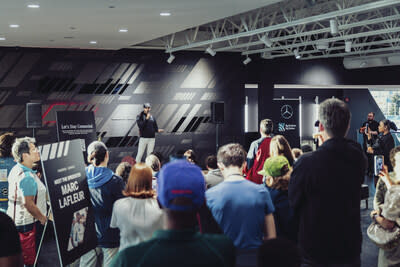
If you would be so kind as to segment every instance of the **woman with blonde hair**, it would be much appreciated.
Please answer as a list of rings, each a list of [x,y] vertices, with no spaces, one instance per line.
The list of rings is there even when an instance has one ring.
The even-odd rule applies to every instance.
[[[138,163],[133,166],[127,182],[125,190],[123,192],[124,198],[117,200],[114,205],[112,217],[110,225],[111,227],[120,229],[120,251],[130,246],[138,244],[151,238],[154,232],[155,231],[163,228],[163,212],[160,208],[155,197],[155,193],[152,187],[152,169],[143,163]]]
[[[290,145],[285,137],[281,135],[277,135],[272,138],[270,145],[270,157],[277,156],[282,155],[280,156],[285,156],[289,162],[290,166],[293,166],[294,160],[292,152]]]

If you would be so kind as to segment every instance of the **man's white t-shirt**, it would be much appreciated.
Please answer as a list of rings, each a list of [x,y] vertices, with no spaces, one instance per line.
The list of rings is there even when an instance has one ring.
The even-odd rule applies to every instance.
[[[118,200],[114,203],[110,227],[120,229],[120,245],[119,249],[120,251],[130,246],[138,244],[151,238],[154,232],[157,230],[163,229],[164,223],[164,212],[159,207],[156,199],[152,198],[142,199],[130,197],[126,197]]]

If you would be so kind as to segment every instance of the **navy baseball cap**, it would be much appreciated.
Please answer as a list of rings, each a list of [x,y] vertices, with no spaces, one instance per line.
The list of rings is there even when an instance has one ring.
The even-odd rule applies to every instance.
[[[200,168],[195,165],[190,163],[186,160],[177,160],[163,166],[160,172],[160,175],[157,181],[157,198],[161,205],[166,208],[177,211],[192,211],[202,206],[205,200],[205,180]],[[191,200],[191,205],[182,205],[172,204],[171,201],[179,197],[183,197]]]

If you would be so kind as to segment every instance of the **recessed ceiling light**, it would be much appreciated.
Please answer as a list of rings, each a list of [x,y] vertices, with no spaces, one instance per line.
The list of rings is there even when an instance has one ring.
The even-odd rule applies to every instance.
[[[4,37],[0,37],[0,41],[3,41],[7,39]]]
[[[38,4],[28,4],[27,7],[30,8],[40,8],[40,5]]]
[[[120,31],[118,32],[123,32],[124,33],[128,32],[128,29],[123,28],[118,30]]]
[[[90,41],[90,44],[97,44],[97,41]]]
[[[19,25],[17,24],[10,24],[9,27],[12,28],[19,28]]]
[[[160,16],[169,16],[172,14],[169,12],[162,12],[161,11]]]

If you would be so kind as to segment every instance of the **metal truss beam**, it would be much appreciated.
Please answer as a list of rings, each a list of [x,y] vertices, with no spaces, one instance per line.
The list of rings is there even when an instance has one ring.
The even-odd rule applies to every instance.
[[[388,29],[384,29],[373,31],[365,32],[343,36],[341,36],[330,38],[313,41],[306,42],[296,43],[290,45],[280,46],[276,47],[253,50],[242,52],[242,55],[248,55],[260,53],[286,49],[290,49],[302,47],[310,45],[316,45],[321,42],[326,42],[330,43],[338,41],[355,39],[356,38],[371,36],[390,33],[396,32],[400,32],[400,27],[396,27],[394,28]]]
[[[261,34],[272,31],[284,29],[292,27],[298,27],[302,25],[344,16],[362,12],[364,13],[373,10],[397,4],[399,4],[399,0],[383,0],[353,7],[341,9],[323,14],[312,16],[290,21],[285,23],[278,24],[256,29],[247,31],[244,28],[244,31],[226,36],[221,37],[223,32],[221,30],[221,36],[207,41],[196,42],[189,44],[173,48],[171,47],[167,48],[165,52],[168,53],[172,53],[178,51],[189,49],[201,46],[208,46],[212,44],[230,40],[234,39],[238,39],[244,37],[249,37],[253,35]]]
[[[394,15],[392,16],[388,16],[380,18],[373,19],[342,25],[339,26],[339,31],[342,31],[357,27],[386,22],[387,21],[400,20],[400,15]],[[312,35],[316,35],[330,32],[330,27],[326,27],[326,28],[310,31],[300,33],[292,35],[282,36],[284,37],[269,38],[273,42],[279,42],[296,38],[304,37]],[[244,48],[263,44],[263,41],[256,41],[254,42],[241,44],[213,49],[217,52],[221,52],[233,49]]]
[[[338,55],[344,56],[351,55],[350,53],[354,53],[358,54],[363,53],[367,50],[359,50],[351,52],[331,54],[328,54],[333,51],[344,50],[346,46],[336,46],[338,47],[333,47],[323,51],[317,49],[304,51],[299,53],[302,57],[303,61],[305,59],[309,60],[318,57],[313,55],[309,57],[303,57],[304,55],[308,55],[314,53],[325,53],[323,56],[331,55],[333,57],[339,57]],[[394,38],[396,39],[392,39],[377,41],[365,43],[354,44],[352,45],[352,49],[358,48],[362,48],[368,46],[387,44],[389,43],[390,44],[398,42],[400,43],[400,38]],[[275,55],[271,55],[267,57],[264,58],[268,59],[272,59],[276,58],[293,56],[293,54],[289,54],[285,53],[286,54]]]

